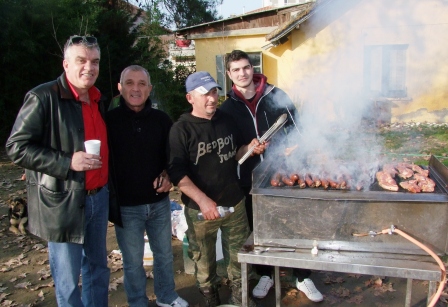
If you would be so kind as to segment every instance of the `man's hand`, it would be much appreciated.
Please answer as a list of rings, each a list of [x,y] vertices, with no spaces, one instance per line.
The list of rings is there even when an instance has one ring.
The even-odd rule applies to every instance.
[[[153,186],[157,193],[169,192],[172,187],[172,184],[168,175],[165,170],[153,181]]]
[[[253,151],[252,156],[254,155],[258,155],[263,154],[266,148],[266,143],[260,143],[255,137],[248,146],[249,149],[255,146],[254,150]]]
[[[240,160],[253,146],[254,148],[250,156],[258,155],[263,154],[266,148],[267,144],[268,143],[261,143],[255,138],[247,145],[241,146],[238,151],[235,158],[238,160]]]
[[[179,182],[177,186],[178,186],[181,191],[196,202],[199,206],[205,220],[212,220],[220,218],[219,212],[217,210],[217,204],[198,188],[191,180],[188,176],[184,176]]]
[[[204,195],[199,202],[197,202],[200,207],[200,210],[205,220],[214,220],[220,218],[220,215],[217,209],[217,204],[213,200],[208,197]]]
[[[70,169],[76,171],[87,171],[101,168],[102,167],[102,163],[100,155],[88,154],[82,151],[81,151],[73,153],[72,160],[71,159]]]

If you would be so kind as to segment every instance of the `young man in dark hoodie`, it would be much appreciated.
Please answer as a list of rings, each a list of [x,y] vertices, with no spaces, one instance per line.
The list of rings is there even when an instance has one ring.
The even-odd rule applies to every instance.
[[[259,145],[257,139],[250,140],[248,145],[242,145],[231,117],[217,109],[219,86],[208,72],[201,71],[192,74],[186,79],[187,100],[192,106],[191,112],[184,113],[171,129],[169,138],[170,154],[168,173],[173,183],[178,186],[182,193],[181,199],[185,205],[185,215],[188,226],[187,234],[189,241],[189,256],[195,263],[197,284],[206,301],[206,306],[214,307],[221,304],[218,291],[221,280],[216,271],[216,242],[218,230],[222,231],[222,245],[223,253],[227,267],[228,278],[231,282],[231,295],[230,304],[241,306],[242,302],[241,281],[241,266],[237,258],[237,254],[250,233],[244,202],[244,194],[237,181],[236,160],[242,157],[250,146],[258,145],[255,149],[255,154],[261,154],[264,150],[264,145]],[[221,218],[217,206],[228,207],[233,207],[234,212]],[[203,220],[198,219],[198,213],[202,213]],[[256,306],[251,299],[249,306]]]
[[[267,77],[262,74],[255,74],[251,61],[247,53],[239,50],[233,50],[226,58],[225,62],[227,74],[233,82],[233,88],[227,93],[228,97],[219,109],[233,117],[244,143],[255,138],[260,138],[275,122],[278,117],[284,113],[288,114],[288,120],[286,127],[293,128],[296,122],[295,118],[297,111],[291,100],[285,92],[271,84],[267,83]],[[252,198],[249,193],[252,185],[252,171],[263,159],[263,155],[253,155],[240,166],[239,172],[240,176],[239,181],[245,195],[245,204],[251,230],[253,230],[253,221]],[[323,297],[309,277],[312,271],[301,269],[294,269],[293,273],[296,278],[296,286],[301,291],[311,300],[315,302],[323,301]],[[272,279],[272,266],[254,266],[261,277],[259,282],[253,290],[253,297],[264,298],[274,283]]]

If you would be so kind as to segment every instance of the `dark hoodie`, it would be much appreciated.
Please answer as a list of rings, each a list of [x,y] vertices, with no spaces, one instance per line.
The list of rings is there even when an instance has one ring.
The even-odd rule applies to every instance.
[[[197,187],[220,206],[225,206],[229,207],[237,205],[244,197],[243,193],[238,185],[236,169],[237,162],[235,156],[238,149],[242,144],[238,135],[234,130],[235,126],[231,117],[218,110],[211,120],[197,117],[185,112],[171,128],[169,140],[170,152],[168,172],[173,183],[177,185],[182,178],[188,176]],[[193,209],[200,210],[199,206],[186,195],[182,194],[181,199],[186,206]]]
[[[268,83],[262,84],[263,79],[254,74],[254,82],[259,79],[258,85],[263,85],[263,89],[257,86],[257,92],[256,97],[258,100],[251,101],[251,106],[233,89],[226,93],[228,97],[221,106],[220,110],[230,115],[233,119],[237,126],[238,133],[241,137],[244,144],[249,144],[253,138],[259,138],[274,124],[278,117],[285,113],[289,116],[284,128],[276,134],[273,141],[284,139],[288,131],[294,127],[294,123],[298,124],[297,111],[291,100],[284,91]],[[250,156],[240,167],[239,176],[241,186],[246,188],[251,187],[252,181],[252,171],[261,161],[262,157],[259,155]],[[292,114],[294,120],[290,119]],[[262,91],[260,96],[258,91]],[[272,141],[270,145],[275,145]]]

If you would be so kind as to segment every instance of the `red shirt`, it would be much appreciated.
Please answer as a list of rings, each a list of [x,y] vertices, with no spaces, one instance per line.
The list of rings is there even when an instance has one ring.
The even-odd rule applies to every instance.
[[[98,169],[86,171],[85,178],[85,189],[90,190],[101,187],[107,184],[108,180],[108,162],[109,154],[107,138],[106,125],[99,111],[98,103],[100,99],[101,95],[100,91],[95,87],[91,87],[88,91],[90,101],[90,105],[86,102],[80,100],[78,95],[69,81],[67,79],[67,82],[76,100],[81,102],[84,127],[85,140],[89,140],[96,139],[101,141],[100,154],[102,163],[102,167]]]

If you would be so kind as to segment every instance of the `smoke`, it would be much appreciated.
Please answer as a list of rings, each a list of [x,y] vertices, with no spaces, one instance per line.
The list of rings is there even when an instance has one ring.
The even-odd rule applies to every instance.
[[[344,178],[352,188],[361,186],[365,189],[374,181],[376,171],[388,161],[382,156],[384,140],[377,134],[376,123],[407,118],[420,119],[424,117],[434,119],[448,117],[448,109],[442,105],[448,82],[445,65],[439,63],[448,61],[448,41],[440,39],[448,29],[445,16],[448,12],[446,1],[438,0],[419,1],[415,0],[322,0],[319,11],[301,25],[299,31],[292,35],[293,60],[288,75],[295,78],[291,89],[286,89],[297,106],[299,117],[294,120],[300,124],[300,134],[293,129],[289,133],[285,146],[299,146],[285,159],[285,147],[272,145],[266,155],[273,167],[288,173],[310,174],[334,180]]]
[[[298,130],[291,127],[284,146],[269,147],[267,155],[267,160],[274,164],[275,169],[282,170],[289,174],[296,173],[303,177],[307,174],[318,177],[338,181],[344,180],[353,189],[361,187],[367,189],[373,183],[375,174],[381,164],[382,139],[376,135],[376,131],[365,118],[365,108],[358,102],[362,99],[353,94],[352,98],[347,95],[336,97],[338,96],[315,95],[314,103],[303,103],[299,118],[295,118],[295,122],[299,124]],[[284,160],[277,157],[284,157],[286,148],[291,148],[298,145]]]
[[[422,21],[416,11],[422,9],[422,2],[398,0],[392,2],[383,0],[363,1],[346,1],[334,0],[328,1],[329,5],[300,26],[303,36],[294,38],[298,41],[296,48],[302,48],[303,52],[298,53],[291,68],[291,76],[297,76],[292,89],[288,90],[299,111],[299,118],[295,119],[300,125],[300,134],[293,129],[288,136],[288,146],[295,144],[299,146],[285,159],[278,159],[283,156],[285,148],[270,148],[266,158],[278,169],[303,175],[309,174],[334,180],[344,180],[349,184],[351,189],[362,187],[366,189],[374,182],[376,172],[384,162],[382,156],[384,140],[377,134],[376,123],[385,118],[379,106],[391,104],[387,96],[394,95],[400,99],[409,96],[407,84],[412,84],[407,71],[417,65],[409,60],[411,56],[424,54],[425,46],[422,42],[428,44],[427,27],[421,25]],[[429,6],[439,1],[431,0]],[[425,75],[425,80],[431,79]]]

